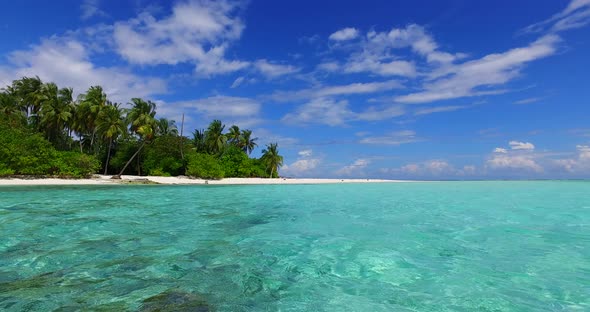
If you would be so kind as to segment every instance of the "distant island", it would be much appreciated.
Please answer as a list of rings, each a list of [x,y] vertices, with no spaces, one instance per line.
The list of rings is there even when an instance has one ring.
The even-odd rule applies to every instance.
[[[192,132],[192,138],[185,136],[183,127],[179,130],[176,121],[157,117],[155,102],[133,97],[127,107],[110,101],[101,86],[93,86],[74,100],[73,88],[60,88],[54,83],[45,83],[38,77],[25,77],[0,90],[0,177],[36,176],[41,177],[80,178],[88,177],[96,173],[109,174],[116,178],[122,175],[187,176],[205,179],[220,179],[228,177],[251,178],[277,178],[279,169],[284,162],[276,143],[266,145],[260,158],[251,158],[250,154],[257,146],[258,138],[252,137],[252,131],[233,125],[226,130],[226,126],[219,120],[213,120],[206,129],[197,129]]]

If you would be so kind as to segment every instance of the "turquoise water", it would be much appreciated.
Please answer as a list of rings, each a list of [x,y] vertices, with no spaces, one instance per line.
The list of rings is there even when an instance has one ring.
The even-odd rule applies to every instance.
[[[163,307],[170,310],[225,311],[590,311],[590,182],[436,182],[431,183],[233,186],[182,186],[0,187],[0,311],[117,311],[136,310],[155,311]]]

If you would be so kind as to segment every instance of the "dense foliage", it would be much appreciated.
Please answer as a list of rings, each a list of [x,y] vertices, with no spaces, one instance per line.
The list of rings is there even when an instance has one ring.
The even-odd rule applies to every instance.
[[[82,177],[97,173],[120,175],[125,174],[174,176],[185,175],[209,179],[217,179],[225,177],[278,177],[278,170],[283,161],[278,152],[276,144],[268,144],[260,159],[250,158],[250,154],[258,145],[250,130],[242,130],[234,124],[225,131],[225,125],[219,120],[213,120],[205,130],[195,130],[190,138],[180,135],[175,121],[156,117],[156,103],[133,97],[127,106],[111,102],[100,86],[92,86],[74,101],[72,88],[60,88],[54,83],[44,83],[37,77],[25,77],[15,81],[0,92],[0,176],[19,175],[51,175],[67,177]]]

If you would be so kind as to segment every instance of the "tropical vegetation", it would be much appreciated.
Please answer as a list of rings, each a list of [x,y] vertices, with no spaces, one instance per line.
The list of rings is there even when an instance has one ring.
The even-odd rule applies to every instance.
[[[38,77],[26,77],[14,81],[11,85],[0,90],[0,176],[32,175],[41,176],[83,177],[98,173],[119,177],[124,174],[173,176],[184,175],[208,179],[219,179],[225,177],[278,177],[278,171],[283,162],[276,143],[270,143],[263,149],[261,158],[250,158],[251,153],[258,145],[250,130],[233,125],[228,128],[219,120],[214,120],[204,129],[196,129],[190,137],[184,136],[174,120],[157,116],[157,105],[149,100],[134,97],[127,105],[111,102],[101,86],[92,86],[74,100],[74,90],[70,88],[59,88],[54,82],[45,83]]]

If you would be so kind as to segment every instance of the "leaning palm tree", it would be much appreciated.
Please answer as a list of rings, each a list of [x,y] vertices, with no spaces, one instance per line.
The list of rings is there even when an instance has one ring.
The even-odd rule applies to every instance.
[[[145,101],[139,98],[132,98],[133,106],[130,110],[127,116],[131,131],[139,136],[141,143],[140,147],[138,149],[127,162],[122,169],[119,174],[114,177],[119,178],[131,162],[140,152],[149,140],[153,138],[156,132],[157,124],[155,117],[156,111],[155,113],[156,104],[150,101]]]
[[[243,151],[249,155],[252,151],[257,145],[256,140],[258,140],[258,138],[251,138],[252,132],[251,130],[243,130],[241,134],[241,136],[239,146]]]
[[[270,178],[273,177],[275,170],[278,174],[278,170],[283,164],[283,156],[279,155],[278,150],[278,145],[275,143],[269,143],[266,147],[262,152],[263,154],[261,158],[262,162],[266,165],[267,170],[270,169]]]
[[[205,134],[206,139],[206,143],[208,151],[212,154],[220,154],[223,150],[227,141],[227,137],[222,133],[225,127],[220,120],[214,120],[209,126]]]
[[[104,173],[106,176],[108,169],[109,162],[111,155],[111,150],[113,143],[119,136],[125,132],[126,125],[122,117],[122,110],[120,109],[118,104],[112,104],[104,107],[99,113],[97,120],[97,132],[104,140],[108,142],[108,150],[107,157],[104,169]]]

